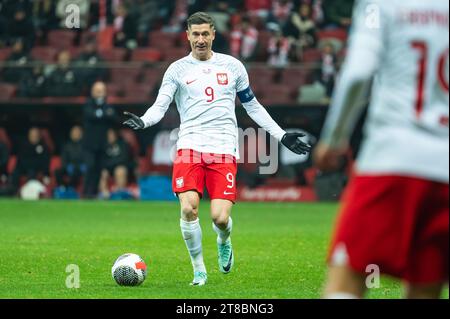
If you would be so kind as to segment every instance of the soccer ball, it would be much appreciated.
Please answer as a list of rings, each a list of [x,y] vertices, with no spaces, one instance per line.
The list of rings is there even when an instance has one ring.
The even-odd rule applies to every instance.
[[[139,256],[135,254],[131,253],[127,253],[117,258],[112,267],[112,276],[116,282],[118,284],[122,286],[137,286],[143,283],[147,275],[147,268],[146,264],[143,259]]]

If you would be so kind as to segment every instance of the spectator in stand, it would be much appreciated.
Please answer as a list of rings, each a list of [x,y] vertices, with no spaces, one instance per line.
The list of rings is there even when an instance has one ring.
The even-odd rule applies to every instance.
[[[323,0],[323,5],[325,20],[325,28],[343,28],[348,29],[351,24],[352,11],[353,11],[354,0]]]
[[[210,6],[206,12],[213,18],[215,25],[216,34],[218,32],[225,34],[229,32],[230,22],[230,11],[228,2],[221,0],[223,1],[218,1],[211,5]]]
[[[4,68],[2,72],[2,77],[5,82],[14,83],[18,83],[30,72],[30,68],[26,65],[33,60],[25,49],[23,41],[24,40],[18,39],[13,43],[12,51],[9,57],[4,61],[9,65]]]
[[[244,16],[239,24],[235,28],[231,33],[230,37],[231,41],[230,49],[233,56],[244,61],[251,61],[254,57],[256,50],[258,39],[259,32],[251,23],[250,19],[246,16]]]
[[[11,185],[15,194],[18,190],[20,185],[20,179],[22,176],[26,176],[28,180],[35,179],[42,180],[44,184],[48,185],[50,181],[49,175],[50,155],[48,148],[41,138],[41,134],[39,128],[35,127],[31,127],[28,133],[28,138],[25,144],[22,145],[19,149],[17,157],[17,164],[11,176]]]
[[[83,85],[83,89],[88,89],[92,87],[93,83],[99,80],[106,80],[108,73],[108,69],[100,65],[104,63],[104,59],[98,54],[97,49],[97,44],[94,38],[90,38],[86,43],[83,48],[83,50],[78,57],[74,60],[74,64],[76,72],[80,80]]]
[[[25,76],[20,80],[18,87],[18,97],[26,97],[30,98],[37,97],[43,97],[47,95],[47,79],[44,73],[43,65],[35,65],[31,72],[27,72]]]
[[[37,39],[38,43],[43,44],[47,42],[47,35],[49,30],[58,28],[59,21],[56,15],[56,5],[55,1],[51,0],[36,0],[33,2],[32,13],[32,17],[36,30]]]
[[[280,28],[277,24],[272,24],[271,28],[272,32],[271,36],[268,43],[268,64],[273,67],[279,68],[283,68],[287,66],[289,62],[289,58],[290,44],[289,40],[285,37],[284,37],[282,32]]]
[[[35,32],[33,23],[31,18],[28,14],[24,6],[18,5],[15,10],[13,14],[13,19],[9,23],[6,31],[10,42],[16,41],[18,39],[22,40],[25,50],[28,51],[33,47],[35,39]]]
[[[62,160],[61,168],[55,171],[55,175],[58,186],[60,186],[76,188],[78,185],[82,176],[86,173],[87,169],[86,160],[82,143],[83,130],[80,126],[77,125],[72,127],[70,134],[70,140],[64,146],[61,154]]]
[[[284,33],[289,39],[295,51],[294,52],[295,57],[297,60],[301,60],[302,54],[304,49],[314,47],[316,44],[316,26],[313,18],[311,5],[307,3],[302,3],[290,16],[289,20],[284,29]]]
[[[286,24],[289,20],[290,14],[294,7],[294,4],[292,0],[273,0],[272,5],[272,9],[267,20],[268,23],[276,23],[283,29]]]
[[[89,17],[88,26],[94,31],[98,31],[102,26],[104,22],[105,25],[111,25],[114,23],[114,19],[116,10],[119,4],[118,0],[109,0],[103,1],[95,0],[91,1],[89,13]],[[103,9],[100,8],[102,3],[104,5]],[[104,16],[101,16],[101,12],[104,12]]]
[[[151,30],[155,29],[155,24],[158,22],[160,10],[163,10],[163,8],[159,7],[164,5],[164,1],[156,1],[136,0],[133,5],[129,7],[130,9],[130,15],[136,17],[136,27],[138,43],[142,38],[145,44],[148,40],[148,34]],[[174,1],[166,1],[169,3]]]
[[[61,96],[65,97],[76,96],[80,96],[82,92],[81,87],[81,79],[78,78],[77,74],[71,65],[71,56],[69,51],[63,50],[58,55],[56,68],[53,69],[49,75],[48,81],[47,92],[49,96]]]
[[[245,0],[245,7],[247,14],[251,17],[257,17],[263,20],[266,20],[269,15],[270,11],[272,7],[272,0]]]
[[[185,1],[176,0],[174,8],[171,17],[166,18],[168,21],[164,25],[161,30],[165,32],[175,33],[182,32],[184,29],[190,6],[195,6],[197,1],[190,1],[189,4]]]
[[[191,15],[196,12],[203,11],[205,11],[210,3],[212,1],[208,0],[191,0],[187,1],[184,1],[188,3],[187,11],[186,14],[190,16]],[[183,1],[177,0],[179,1],[177,2],[185,2]]]
[[[117,7],[114,22],[115,33],[114,36],[114,46],[126,48],[133,51],[137,46],[137,25],[136,21],[137,17],[132,15],[124,4],[121,4]]]
[[[74,5],[78,7],[80,16],[80,29],[86,29],[88,25],[89,20],[90,6],[90,0],[59,0],[56,7],[56,14],[60,21],[60,28],[67,28],[66,23],[66,19],[68,15],[66,10],[69,5]],[[71,10],[68,11],[71,12]]]
[[[332,94],[334,86],[336,76],[337,72],[337,59],[334,48],[331,42],[327,41],[323,43],[322,48],[321,67],[319,72],[318,81],[325,87],[327,97],[330,98]]]
[[[83,115],[84,127],[83,146],[86,153],[86,158],[87,170],[83,188],[84,196],[89,198],[96,197],[99,183],[99,178],[101,167],[101,161],[103,157],[103,153],[106,142],[107,130],[115,125],[118,121],[118,117],[114,108],[107,103],[107,90],[106,85],[99,81],[93,84],[91,91],[91,97],[84,106]]]
[[[115,129],[110,128],[107,132],[107,143],[103,155],[101,165],[101,176],[99,185],[100,197],[104,199],[107,199],[111,197],[110,189],[108,183],[110,176],[114,176],[114,181],[113,192],[117,194],[127,193],[128,175],[134,168],[134,162],[131,156],[130,147],[119,135]]]

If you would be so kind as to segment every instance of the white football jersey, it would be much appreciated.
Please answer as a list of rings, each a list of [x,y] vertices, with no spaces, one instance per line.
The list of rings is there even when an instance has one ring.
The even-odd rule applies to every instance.
[[[361,0],[356,3],[346,60],[343,66],[341,76],[336,87],[329,115],[324,128],[323,139],[334,145],[347,138],[357,117],[352,108],[363,95],[363,87],[374,74],[371,96],[363,143],[357,162],[358,172],[364,174],[396,174],[420,177],[449,183],[449,97],[448,93],[449,77],[449,2],[441,0],[389,0]]]
[[[248,92],[249,98],[243,104],[250,116],[262,127],[280,141],[285,132],[272,120],[265,110],[257,101],[249,89],[249,80],[247,72],[243,64],[232,56],[213,52],[212,57],[206,61],[195,59],[191,54],[171,64],[164,75],[157,99],[154,104],[141,118],[147,127],[155,124],[162,118],[172,100],[175,99],[181,122],[177,145],[177,149],[192,149],[199,152],[222,154],[230,154],[238,158],[239,153],[238,146],[238,129],[235,111],[235,101],[237,92]]]

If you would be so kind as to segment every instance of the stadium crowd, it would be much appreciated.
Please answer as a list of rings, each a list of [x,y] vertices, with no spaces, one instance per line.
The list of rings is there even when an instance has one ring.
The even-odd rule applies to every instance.
[[[111,197],[110,176],[114,176],[115,190],[122,191],[135,174],[136,152],[131,151],[130,138],[126,143],[117,127],[117,115],[106,99],[107,89],[109,101],[114,97],[140,97],[148,102],[154,97],[167,63],[186,55],[189,50],[184,31],[186,19],[192,12],[206,11],[215,19],[216,33],[213,49],[237,57],[247,65],[253,89],[264,105],[281,104],[297,104],[303,101],[327,103],[332,91],[340,60],[345,52],[345,42],[350,24],[354,0],[234,0],[230,1],[184,0],[13,0],[0,0],[0,100],[7,102],[16,98],[71,97],[87,97],[82,123],[70,129],[69,139],[61,151],[61,162],[53,172],[50,153],[44,130],[33,127],[29,129],[28,139],[23,146],[17,148],[17,163],[12,173],[8,175],[8,158],[11,148],[6,138],[0,138],[0,158],[1,194],[17,194],[24,178],[32,179],[38,176],[46,184],[78,189],[86,197]],[[75,3],[80,10],[80,28],[71,30],[66,27],[67,7]],[[124,192],[118,196],[129,196]],[[128,156],[135,156],[131,162]]]

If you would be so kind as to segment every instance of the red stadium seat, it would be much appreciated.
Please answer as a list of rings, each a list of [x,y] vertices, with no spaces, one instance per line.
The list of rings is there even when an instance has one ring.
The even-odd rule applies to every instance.
[[[5,83],[0,83],[0,100],[5,101],[9,100],[14,97],[16,91],[16,87],[14,85]]]
[[[295,95],[296,93],[290,88],[282,84],[270,84],[272,85],[267,85],[264,91],[264,95],[263,95],[261,100],[263,105],[292,105],[296,103],[296,99]]]
[[[131,151],[133,157],[137,158],[139,156],[140,152],[140,146],[136,136],[133,130],[124,128],[120,130],[120,134],[121,136],[127,143],[130,147]]]
[[[11,48],[3,48],[1,49],[0,50],[0,61],[6,60],[9,56],[11,53]]]
[[[258,42],[256,56],[257,61],[264,62],[266,62],[268,58],[268,51],[267,53],[269,41],[271,34],[269,31],[260,31],[258,35]]]
[[[119,62],[124,61],[126,54],[126,49],[124,48],[113,48],[109,50],[103,50],[99,51],[99,55],[109,62]]]
[[[152,90],[155,86],[161,82],[165,71],[165,69],[159,68],[148,68],[144,70],[142,74],[142,78],[139,79],[139,82],[146,86],[150,89]]]
[[[120,97],[124,97],[125,96],[125,92],[124,85],[120,83],[109,83],[107,86],[108,98]]]
[[[76,36],[77,36],[76,32],[71,30],[51,30],[48,34],[48,46],[61,50],[66,49],[68,49],[74,45],[74,41]]]
[[[172,62],[182,58],[188,55],[189,54],[189,50],[184,47],[179,47],[181,48],[171,48],[164,52],[164,56],[163,57],[164,61],[167,61]]]
[[[64,49],[69,51],[72,58],[73,59],[78,57],[84,48],[76,46],[70,46],[72,47],[67,47]]]
[[[34,47],[31,52],[31,56],[35,59],[39,60],[44,62],[51,63],[55,62],[58,50],[54,48],[50,47]]]
[[[124,89],[124,94],[127,99],[128,100],[133,101],[136,103],[148,103],[151,98],[150,95],[152,88],[145,84],[125,84]]]
[[[298,90],[298,88],[302,85],[306,83],[309,75],[309,70],[297,68],[287,68],[283,70],[282,75],[281,84],[285,85],[290,88],[294,90]]]
[[[120,84],[121,83],[126,83],[128,84],[137,82],[137,78],[140,73],[142,72],[141,68],[134,68],[136,67],[130,68],[129,67],[123,68],[114,67],[110,69],[111,78],[111,82],[114,83]]]
[[[11,155],[9,158],[7,165],[7,173],[10,174],[14,171],[17,161],[17,156],[15,155]]]
[[[328,30],[321,30],[316,33],[317,36],[319,40],[327,39],[331,38],[333,39],[337,39],[342,41],[346,41],[348,35],[346,30],[344,29],[332,29]]]
[[[321,59],[322,54],[320,50],[312,48],[313,49],[308,49],[303,52],[302,62],[307,63],[314,63],[320,61]]]
[[[138,48],[133,51],[132,55],[132,59],[133,61],[152,62],[157,62],[161,60],[162,56],[161,51],[155,48]]]
[[[274,77],[275,73],[273,68],[270,68],[266,66],[258,66],[256,67],[252,67],[248,69],[250,83],[253,87],[253,84],[257,85],[262,84],[266,84],[266,85],[270,84],[274,82]]]
[[[11,149],[11,141],[7,133],[5,128],[1,127],[0,128],[0,142],[3,142],[9,148],[7,149]]]
[[[179,45],[179,33],[171,33],[159,31],[153,31],[149,33],[149,45],[152,47],[157,48],[162,50],[166,50],[175,47]]]
[[[80,46],[84,46],[88,41],[93,39],[95,42],[97,39],[97,34],[99,33],[90,31],[86,31],[84,32],[83,32],[80,38]]]

